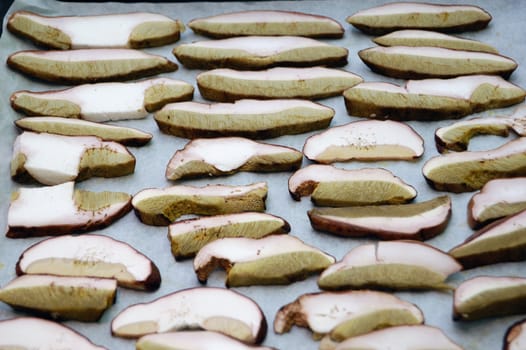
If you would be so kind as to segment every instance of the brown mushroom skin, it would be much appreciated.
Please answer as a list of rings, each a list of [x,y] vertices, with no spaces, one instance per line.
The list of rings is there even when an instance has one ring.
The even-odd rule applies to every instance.
[[[513,347],[513,343],[516,339],[520,337],[522,332],[524,331],[524,326],[526,322],[526,319],[523,319],[516,322],[509,327],[508,328],[504,337],[502,350],[512,350],[517,348]]]

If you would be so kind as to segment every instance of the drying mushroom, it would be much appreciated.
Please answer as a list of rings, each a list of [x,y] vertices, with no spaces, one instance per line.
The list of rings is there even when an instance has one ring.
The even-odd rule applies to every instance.
[[[303,151],[307,158],[318,163],[329,163],[356,160],[366,161],[387,160],[412,160],[421,156],[424,152],[423,139],[416,131],[406,124],[393,121],[366,120],[353,122],[340,126],[334,127],[308,138],[305,143]]]
[[[244,213],[228,214],[177,221],[168,227],[168,237],[170,241],[172,253],[176,259],[180,259],[193,257],[204,245],[220,238],[235,237],[261,238],[273,234],[284,234],[290,232],[290,226],[288,222],[281,218],[270,214],[253,212],[248,212]]]
[[[87,136],[66,136],[43,133],[24,132],[15,139],[11,163],[11,176],[14,180],[23,182],[33,180],[46,185],[54,185],[74,180],[79,181],[95,176],[102,177],[114,177],[128,175],[134,172],[135,164],[135,157],[121,144],[114,142],[106,142],[97,137]]]
[[[312,227],[317,230],[347,237],[356,237],[371,236],[386,240],[406,239],[419,240],[426,240],[441,234],[445,229],[451,215],[451,199],[447,196],[441,196],[424,202],[408,204],[388,205],[373,205],[338,208],[318,208],[309,210],[308,214]]]
[[[257,142],[245,138],[235,137],[227,138],[199,139],[192,140],[185,145],[183,149],[176,151],[168,163],[166,170],[166,179],[175,180],[194,177],[230,175],[240,171],[255,172],[270,172],[296,170],[302,165],[303,153],[290,147]]]
[[[285,135],[302,133],[328,127],[335,113],[334,109],[307,100],[281,99],[274,100],[239,100],[232,103],[220,103],[208,104],[196,102],[182,102],[167,105],[155,114],[155,120],[162,132],[185,138],[235,136],[247,137],[253,139],[271,138]]]
[[[194,259],[194,269],[200,282],[205,283],[212,272],[218,267],[222,267],[227,270],[226,285],[232,287],[255,285],[282,284],[287,284],[304,279],[313,274],[321,271],[335,262],[334,258],[314,247],[308,245],[295,237],[287,235],[272,235],[260,239],[240,238],[223,238],[209,243],[199,250]]]
[[[248,185],[240,186],[218,185],[208,185],[204,187],[198,187],[178,185],[162,189],[145,189],[136,194],[131,201],[136,214],[142,222],[149,225],[164,226],[171,224],[180,216],[189,214],[206,215],[211,215],[235,213],[251,211],[261,212],[265,210],[265,202],[268,190],[266,183],[261,182]]]
[[[159,288],[161,281],[161,277],[157,266],[147,257],[126,243],[114,239],[106,236],[85,234],[80,236],[66,236],[47,239],[31,246],[22,253],[16,265],[16,271],[18,275],[29,274],[47,274],[61,276],[95,277],[116,279],[119,285],[128,288],[153,291]]]
[[[525,333],[526,320],[520,320],[509,327],[506,332],[504,339],[504,343],[503,350],[520,350],[524,345],[526,341],[526,331]]]
[[[126,214],[131,210],[131,195],[121,192],[94,192],[83,190],[75,190],[73,181],[58,185],[35,188],[21,188],[12,194],[7,220],[8,228],[6,235],[11,238],[18,238],[84,232],[104,228]]]
[[[175,71],[179,66],[163,57],[132,49],[80,49],[78,50],[48,51],[29,50],[17,52],[9,56],[7,60],[8,66],[28,76],[55,83],[70,84],[89,83],[107,81],[119,81],[135,79],[142,77]]]
[[[227,289],[207,287],[209,288],[194,288],[182,290],[169,294],[147,303],[133,305],[126,308],[113,319],[111,329],[113,335],[126,338],[138,338],[145,335],[157,333],[164,333],[179,330],[200,329],[222,333],[249,344],[261,343],[266,335],[267,327],[265,316],[259,307],[254,301],[243,295]]]
[[[340,261],[334,264],[322,272],[318,282],[319,288],[328,290],[341,289],[385,288],[394,290],[417,289],[448,289],[449,287],[445,282],[448,276],[461,270],[461,265],[447,254],[429,245],[420,242],[410,241],[391,241],[361,245],[354,248]]]
[[[91,121],[100,122],[113,120],[134,119],[145,118],[149,113],[159,109],[168,103],[188,100],[192,98],[194,89],[192,85],[182,81],[166,78],[154,78],[135,82],[121,83],[113,82],[81,85],[62,90],[35,92],[24,90],[13,93],[10,98],[12,108],[28,115],[40,115],[83,119]]]
[[[81,277],[67,277],[48,275],[23,275],[11,281],[0,290],[0,300],[15,309],[24,310],[51,317],[55,319],[74,320],[92,322],[99,320],[103,313],[114,303],[117,289],[117,281],[110,279],[104,279]]]
[[[277,67],[261,71],[243,71],[228,69],[217,69],[201,73],[197,77],[197,84],[201,94],[206,99],[223,102],[231,102],[238,99],[255,98],[263,99],[284,98],[294,98],[317,99],[335,96],[340,94],[345,90],[363,81],[362,78],[348,71],[322,67],[294,68]]]
[[[17,11],[10,16],[7,23],[7,29],[13,33],[29,39],[38,44],[57,49],[99,48],[139,48],[165,45],[175,42],[180,38],[180,34],[184,29],[183,23],[159,14],[142,12],[138,13],[116,14],[88,16],[65,16],[55,17],[45,16],[26,11]],[[102,27],[106,31],[99,31]],[[111,35],[106,34],[111,31]]]

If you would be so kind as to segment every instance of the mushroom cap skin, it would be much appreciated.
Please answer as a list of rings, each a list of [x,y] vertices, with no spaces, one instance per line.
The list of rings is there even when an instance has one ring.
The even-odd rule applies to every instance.
[[[518,350],[522,349],[524,344],[526,341],[525,335],[526,336],[525,330],[526,320],[522,320],[518,321],[509,327],[506,332],[503,343],[503,350]]]

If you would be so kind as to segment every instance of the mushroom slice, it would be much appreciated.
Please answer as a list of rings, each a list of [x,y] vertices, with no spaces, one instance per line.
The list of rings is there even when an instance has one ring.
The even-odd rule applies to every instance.
[[[204,245],[220,238],[233,237],[240,237],[259,238],[273,234],[284,234],[290,232],[290,226],[288,222],[281,218],[270,214],[253,212],[248,212],[244,213],[229,214],[178,221],[168,227],[168,237],[171,243],[171,249],[172,253],[176,259],[180,259],[193,257]]]
[[[159,14],[142,12],[134,13],[87,16],[65,16],[55,17],[45,16],[26,11],[17,11],[10,16],[7,23],[7,28],[13,33],[29,39],[37,44],[56,49],[101,48],[138,48],[158,46],[169,44],[179,40],[180,34],[184,29],[183,23]],[[103,27],[107,32],[97,30]],[[106,35],[109,31],[113,35]]]
[[[14,308],[37,313],[57,319],[64,319],[91,322],[99,320],[103,313],[114,303],[117,289],[117,281],[110,279],[102,279],[83,277],[67,277],[48,275],[24,275],[13,280],[0,290],[0,300]]]
[[[333,208],[317,208],[309,210],[308,214],[311,224],[314,229],[346,237],[355,237],[372,236],[386,240],[406,239],[419,240],[425,240],[435,237],[444,231],[451,215],[451,199],[447,196],[441,196],[424,202],[408,204],[388,205],[371,205],[355,207]]]
[[[289,68],[277,67],[261,71],[243,71],[228,69],[216,69],[201,73],[197,77],[197,84],[201,94],[206,99],[223,102],[231,102],[238,99],[251,98],[262,99],[285,98],[294,98],[317,99],[340,95],[344,90],[364,81],[361,77],[347,71],[322,67],[298,68]]]
[[[523,346],[526,340],[526,331],[525,333],[526,320],[520,320],[509,327],[506,332],[504,339],[504,343],[503,350],[520,350]]]
[[[445,282],[448,276],[461,270],[461,265],[447,254],[429,245],[420,242],[408,241],[392,241],[361,245],[354,248],[340,261],[327,268],[321,275],[318,281],[319,288],[328,290],[345,289],[379,288],[396,290],[415,289],[448,289],[449,287]]]
[[[17,317],[17,318],[0,321],[0,332],[2,336],[0,340],[0,348],[5,349],[61,349],[65,347],[73,349],[84,350],[107,350],[103,347],[97,346],[84,336],[69,328],[58,323],[39,318],[29,317]]]
[[[106,236],[89,234],[80,236],[66,236],[47,239],[35,244],[24,251],[16,264],[17,275],[30,274],[46,274],[64,276],[111,278],[116,279],[120,286],[142,290],[155,290],[159,288],[161,281],[161,277],[157,266],[147,257],[125,243]]]
[[[293,199],[300,200],[302,196],[311,195],[312,202],[316,205],[337,207],[359,205],[386,204],[398,204],[410,201],[416,197],[417,193],[413,187],[407,184],[387,170],[379,168],[366,168],[351,170],[336,168],[330,165],[320,165],[314,164],[303,168],[295,172],[288,180],[289,191]]]
[[[320,163],[329,163],[356,160],[366,161],[389,160],[412,160],[421,156],[424,152],[423,139],[416,131],[406,124],[394,121],[365,120],[352,122],[341,126],[331,128],[308,138],[304,144],[303,152],[308,159]]]
[[[347,64],[348,50],[342,47],[332,45],[313,39],[303,37],[287,36],[270,37],[262,36],[251,36],[247,37],[239,37],[217,40],[201,41],[179,45],[172,52],[184,66],[191,69],[206,69],[223,68],[246,69],[260,69],[278,66],[287,66],[306,67],[319,65],[336,66],[343,66]]]
[[[287,35],[293,35],[311,37],[319,37],[338,38],[342,37],[344,33],[344,29],[338,22],[331,18],[322,16],[290,11],[257,10],[255,11],[246,11],[234,12],[207,17],[194,19],[189,22],[188,26],[196,33],[216,38],[252,35],[278,36]]]
[[[30,50],[16,52],[8,57],[7,62],[8,66],[28,76],[55,83],[70,84],[88,83],[108,81],[119,81],[135,79],[156,74],[177,71],[178,65],[163,57],[131,49],[77,49],[79,50],[47,51]]]
[[[362,61],[374,72],[395,78],[406,79],[439,78],[450,78],[460,76],[478,74],[499,75],[507,79],[518,66],[514,60],[504,56],[491,53],[456,50],[434,47],[421,47],[393,46],[391,47],[374,47],[362,50],[358,54]]]
[[[162,189],[145,189],[136,194],[131,201],[136,214],[142,222],[149,225],[166,226],[172,223],[181,216],[189,214],[208,215],[226,214],[252,211],[261,212],[265,210],[265,202],[268,190],[266,182],[260,182],[242,186],[218,185],[208,185],[204,187],[198,187],[178,185]]]
[[[149,113],[159,109],[167,103],[188,100],[192,98],[194,89],[192,85],[182,81],[165,78],[154,78],[137,82],[119,83],[115,82],[80,85],[66,89],[40,92],[33,92],[25,90],[13,93],[10,98],[12,108],[28,115],[38,115],[85,119],[90,121],[101,122],[113,120],[134,119],[145,118]]]
[[[166,170],[166,179],[173,180],[194,177],[230,175],[240,171],[257,172],[270,172],[294,170],[300,168],[303,157],[303,153],[292,148],[273,144],[262,143],[239,137],[227,137],[229,138],[195,139],[187,143],[183,149],[176,152],[169,161]]]
[[[432,158],[425,163],[422,172],[428,183],[434,188],[441,191],[462,192],[478,190],[484,186],[488,181],[499,178],[506,178],[526,176],[526,138],[520,138],[509,142],[495,149],[486,151],[480,151],[449,153]]]
[[[321,271],[336,261],[333,257],[314,247],[308,245],[295,237],[287,235],[272,235],[260,239],[240,238],[224,238],[209,243],[199,250],[194,260],[194,269],[200,282],[206,283],[209,275],[218,267],[224,267],[227,271],[226,286],[234,287],[254,285],[287,284],[304,279],[311,275]]]
[[[511,315],[517,314],[526,313],[526,278],[516,277],[507,277],[479,276],[462,282],[454,291],[453,314],[453,319],[467,321],[476,320],[488,317]]]
[[[383,34],[401,29],[427,29],[442,32],[455,32],[471,30],[477,30],[485,28],[492,19],[491,15],[480,7],[468,5],[443,5],[409,2],[401,2],[387,4],[359,11],[347,18],[346,21],[358,29],[369,34]]]
[[[307,100],[281,99],[274,100],[239,100],[234,103],[220,103],[208,104],[196,102],[183,102],[171,104],[166,106],[155,114],[155,120],[161,130],[166,133],[186,138],[233,136],[247,137],[253,139],[271,138],[291,134],[298,134],[328,127],[335,113],[334,109]]]
[[[35,188],[21,188],[12,195],[12,200],[9,208],[7,221],[8,225],[6,236],[12,238],[18,238],[71,233],[89,231],[104,228],[126,214],[131,210],[131,195],[121,192],[93,192],[82,190],[75,190],[73,181],[58,185]]]
[[[108,178],[128,175],[134,172],[135,164],[135,157],[121,144],[114,142],[106,142],[97,137],[89,136],[66,136],[43,133],[24,132],[15,139],[11,164],[11,175],[13,179],[20,181],[35,180],[42,184],[53,185],[75,180],[80,181],[95,176]]]
[[[132,305],[120,312],[112,321],[111,330],[114,336],[129,338],[138,338],[144,335],[190,329],[200,329],[218,332],[250,344],[259,343],[264,340],[267,330],[267,325],[265,317],[258,305],[251,299],[241,294],[227,289],[207,287],[208,288],[194,288],[182,290],[169,294],[147,303]]]

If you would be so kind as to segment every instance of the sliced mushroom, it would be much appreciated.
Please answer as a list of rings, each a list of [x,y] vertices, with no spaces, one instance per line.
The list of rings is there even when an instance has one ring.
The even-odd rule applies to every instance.
[[[18,91],[12,94],[10,99],[12,108],[28,115],[41,115],[85,119],[90,121],[101,122],[113,120],[134,119],[145,118],[149,113],[161,108],[167,103],[188,100],[192,98],[194,89],[192,85],[182,81],[165,78],[154,78],[137,82],[121,83],[112,82],[108,83],[86,84],[73,87],[63,90],[43,91],[45,92]]]
[[[270,214],[253,212],[241,213],[198,218],[179,221],[169,226],[168,231],[168,237],[171,243],[171,249],[172,253],[176,259],[189,258],[194,256],[204,245],[220,238],[233,237],[240,237],[259,238],[273,234],[284,234],[290,232],[290,226],[288,222],[281,218]]]
[[[493,150],[450,153],[432,158],[425,163],[422,172],[428,183],[434,188],[441,191],[462,192],[478,190],[484,186],[488,181],[499,178],[506,178],[526,176],[526,138],[520,138],[509,142]]]
[[[153,291],[159,288],[161,281],[161,277],[157,266],[147,257],[126,243],[114,239],[106,236],[85,234],[80,236],[66,236],[47,239],[35,244],[24,251],[16,264],[17,275],[30,274],[46,274],[62,276],[95,277],[116,279],[119,285],[128,288]]]
[[[35,188],[21,188],[13,193],[7,219],[8,228],[6,236],[12,238],[18,238],[91,231],[108,226],[131,210],[131,195],[121,192],[94,192],[83,190],[75,190],[73,181],[58,185]]]
[[[490,317],[520,314],[526,313],[526,278],[516,277],[479,276],[472,278],[461,283],[454,291],[453,316],[454,320],[470,321]]]
[[[525,333],[526,320],[520,320],[509,327],[506,332],[504,339],[504,343],[503,350],[520,350],[523,346],[526,341],[526,331]]]
[[[9,56],[7,60],[8,66],[28,76],[55,83],[70,84],[88,83],[108,81],[119,81],[135,79],[156,74],[177,71],[177,65],[163,57],[131,49],[78,49],[80,50],[46,51],[30,50],[17,52]]]
[[[449,287],[445,282],[448,276],[461,270],[461,265],[447,254],[429,245],[420,242],[410,241],[391,241],[361,245],[354,248],[340,261],[327,268],[321,275],[318,281],[319,288],[326,290],[376,288],[399,290],[412,289],[448,289]]]
[[[224,267],[227,271],[226,286],[233,287],[254,285],[287,284],[304,279],[313,274],[321,271],[336,261],[333,257],[314,247],[308,245],[295,237],[287,235],[272,235],[260,239],[240,238],[224,238],[209,243],[199,250],[194,260],[194,269],[200,282],[206,283],[209,275],[218,267]]]
[[[110,279],[102,279],[83,277],[67,277],[48,275],[23,275],[11,281],[0,290],[0,300],[16,309],[28,311],[58,319],[92,322],[99,320],[103,313],[114,303],[117,289],[117,281]]]
[[[388,204],[396,204],[405,203],[415,198],[417,194],[416,190],[386,169],[376,168],[366,168],[349,170],[337,168],[330,165],[321,165],[313,164],[296,171],[289,179],[288,183],[290,195],[296,200],[300,200],[302,196],[311,196],[312,202],[316,205],[337,207],[357,205]]]
[[[382,34],[401,29],[427,29],[442,32],[455,32],[471,30],[477,30],[485,28],[492,19],[491,15],[480,7],[468,5],[444,5],[409,2],[401,2],[399,3],[391,3],[359,11],[347,18],[346,21],[358,29],[369,34]]]
[[[234,136],[247,137],[253,139],[271,138],[285,135],[302,133],[328,127],[335,113],[333,109],[307,100],[278,99],[274,100],[239,100],[234,103],[220,103],[208,104],[196,102],[184,102],[171,104],[166,106],[155,114],[155,120],[161,130],[166,133],[185,138]]]
[[[322,67],[298,68],[289,68],[277,67],[261,71],[243,71],[228,69],[217,69],[201,73],[197,77],[197,84],[201,94],[206,99],[223,102],[230,102],[240,99],[252,98],[261,99],[286,98],[294,98],[317,99],[339,95],[345,90],[363,81],[361,77],[347,71]]]
[[[133,197],[132,204],[136,214],[142,222],[149,225],[164,226],[171,224],[180,216],[189,214],[208,215],[226,214],[252,211],[261,212],[265,210],[265,202],[268,190],[266,182],[253,183],[255,184],[241,186],[219,185],[208,185],[204,187],[198,187],[178,185],[162,189],[146,189],[139,192]]]
[[[246,11],[234,12],[207,17],[194,19],[187,24],[196,33],[212,37],[219,38],[250,35],[263,35],[270,36],[293,35],[311,37],[318,37],[339,38],[343,36],[344,30],[342,26],[332,18],[304,13],[288,11],[265,10],[258,10],[254,11]]]
[[[103,141],[99,138],[90,136],[66,136],[43,133],[24,132],[15,139],[11,163],[11,175],[14,180],[24,182],[32,179],[47,185],[54,185],[74,180],[79,181],[95,176],[102,177],[115,177],[128,175],[134,172],[135,166],[135,157],[120,143]]]
[[[447,196],[441,196],[424,202],[408,204],[388,205],[371,205],[355,207],[331,208],[320,208],[308,210],[308,214],[311,224],[314,229],[346,237],[356,237],[371,236],[386,240],[406,239],[419,240],[426,240],[441,234],[445,229],[451,215],[451,199]]]
[[[267,332],[267,325],[265,317],[258,305],[251,299],[232,290],[208,287],[209,288],[194,288],[182,290],[169,294],[147,303],[132,305],[120,312],[112,321],[111,330],[114,336],[129,338],[138,338],[145,335],[157,333],[164,333],[178,330],[193,329],[200,329],[222,333],[250,344],[262,342]]]
[[[411,160],[419,157],[424,153],[423,139],[417,132],[408,125],[400,122],[390,121],[365,120],[352,122],[341,126],[334,127],[308,138],[305,143],[303,151],[307,158],[318,163],[329,163],[356,160],[368,161],[387,160]]]
[[[228,138],[196,139],[192,140],[185,145],[183,149],[176,151],[168,163],[166,170],[166,179],[175,180],[194,177],[230,175],[240,171],[255,172],[270,172],[294,170],[300,168],[303,158],[303,153],[290,147],[257,142],[245,138],[235,137],[226,137]]]
[[[57,49],[102,48],[139,48],[165,45],[175,42],[180,38],[180,33],[185,30],[183,23],[159,14],[142,12],[138,13],[116,14],[88,16],[70,16],[50,17],[26,11],[17,11],[10,16],[7,23],[7,29],[13,33],[29,39],[38,44]],[[105,31],[97,30],[104,27]],[[111,31],[111,35],[106,34]]]

